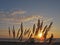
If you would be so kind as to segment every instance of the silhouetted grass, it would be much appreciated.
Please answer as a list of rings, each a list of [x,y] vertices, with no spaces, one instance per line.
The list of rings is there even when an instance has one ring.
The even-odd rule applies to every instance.
[[[17,37],[20,37],[18,38],[21,42],[23,38],[23,34],[25,36],[26,34],[28,34],[29,39],[27,41],[29,42],[30,41],[31,42],[31,41],[34,42],[34,40],[35,38],[34,37],[32,38],[32,36],[38,35],[38,33],[39,31],[42,31],[43,34],[44,42],[43,43],[45,42],[46,43],[46,41],[45,40],[47,39],[48,32],[50,31],[51,26],[52,26],[53,22],[50,23],[48,26],[47,25],[45,27],[43,27],[44,26],[43,23],[45,23],[42,21],[41,23],[40,20],[38,19],[38,22],[37,22],[37,28],[35,24],[33,26],[32,32],[31,32],[30,28],[28,30],[27,29],[24,32],[23,23],[21,23],[21,25],[17,33]],[[52,45],[51,43],[52,43],[52,39],[53,39],[53,34],[51,34],[51,37],[48,39],[49,40],[49,43],[48,44],[50,45],[50,44]],[[12,31],[13,32],[13,38],[15,38],[16,35],[15,35],[15,30],[13,25],[13,31]],[[11,32],[10,32],[10,27],[9,27],[9,37]],[[21,31],[21,32],[20,31]],[[20,33],[19,33],[20,32]]]
[[[20,28],[19,29],[17,33],[17,38],[19,36]]]
[[[13,32],[12,30],[13,34],[13,38],[15,38],[15,30],[13,25]]]
[[[8,27],[9,31],[8,30],[9,34],[9,38],[11,36],[10,27]]]
[[[35,23],[33,26],[33,35],[35,31]]]

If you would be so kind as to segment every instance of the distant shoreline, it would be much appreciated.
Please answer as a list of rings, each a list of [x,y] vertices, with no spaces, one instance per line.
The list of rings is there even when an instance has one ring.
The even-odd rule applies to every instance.
[[[4,41],[0,41],[0,45],[48,45],[48,43],[43,44],[45,43],[36,42],[34,43],[22,42],[12,42]],[[53,43],[53,45],[60,45],[60,42],[55,42],[57,43]]]
[[[0,42],[5,42],[3,41],[8,42],[21,42],[17,39],[9,38],[0,38]],[[54,40],[53,38],[54,42],[60,42],[60,38],[54,38]],[[23,39],[24,41],[23,42],[28,39]],[[37,41],[37,40],[36,39],[36,41]]]

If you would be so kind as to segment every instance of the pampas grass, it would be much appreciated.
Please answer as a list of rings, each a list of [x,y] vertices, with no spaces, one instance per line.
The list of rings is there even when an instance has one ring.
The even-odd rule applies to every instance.
[[[17,38],[18,38],[20,30],[20,27],[17,33]]]
[[[12,30],[13,34],[13,38],[15,38],[15,33],[14,24],[13,26],[13,32]]]
[[[37,28],[35,24],[33,25],[32,33],[29,27],[29,29],[25,29],[25,32],[23,28],[23,23],[22,22],[20,27],[17,33],[17,37],[21,42],[23,38],[23,35],[25,36],[27,33],[29,38],[28,41],[31,41],[32,38],[34,40],[34,37],[31,36],[35,36],[38,35],[38,32],[41,31],[43,34],[44,41],[46,43],[46,41],[45,40],[47,39],[48,32],[50,31],[50,29],[53,23],[52,21],[48,26],[46,24],[45,27],[43,27],[44,25],[43,25],[44,22],[42,21],[41,23],[40,20],[38,19],[38,22],[37,22]],[[49,44],[51,44],[52,43],[52,39],[53,39],[53,34],[51,34],[51,37],[48,39],[49,40]],[[13,25],[13,31],[12,32],[13,32],[13,38],[15,38],[16,35],[15,35],[15,30]],[[10,33],[12,33],[10,32],[10,27],[8,28],[9,29],[9,36],[10,36]],[[20,31],[21,31],[21,32]],[[19,32],[20,32],[20,33]]]
[[[11,36],[10,27],[8,27],[9,31],[8,30],[9,34],[9,38]]]

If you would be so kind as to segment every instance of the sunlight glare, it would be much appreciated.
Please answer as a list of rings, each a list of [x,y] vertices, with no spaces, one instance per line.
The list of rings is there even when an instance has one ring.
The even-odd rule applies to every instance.
[[[38,36],[40,39],[42,37],[42,33],[39,33]]]

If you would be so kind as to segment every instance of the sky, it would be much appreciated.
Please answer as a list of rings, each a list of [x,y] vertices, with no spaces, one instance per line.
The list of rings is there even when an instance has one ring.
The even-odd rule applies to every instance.
[[[19,29],[21,21],[22,23],[23,21],[24,29],[27,28],[32,28],[33,24],[36,24],[38,19],[43,20],[44,21],[44,25],[48,24],[48,26],[50,22],[53,22],[52,28],[49,34],[49,36],[52,32],[54,34],[54,38],[60,38],[60,0],[0,0],[0,38],[7,37],[8,37],[8,27],[10,27],[12,31],[12,27],[14,24],[16,31]]]

